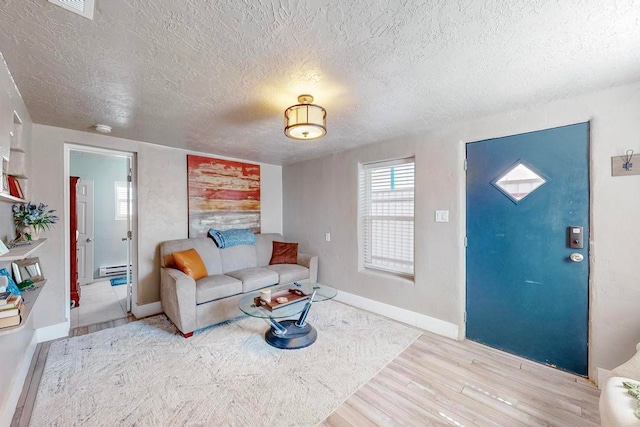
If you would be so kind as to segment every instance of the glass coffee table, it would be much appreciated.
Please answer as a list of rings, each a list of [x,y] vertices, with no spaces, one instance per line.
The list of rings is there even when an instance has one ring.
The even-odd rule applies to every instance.
[[[317,331],[313,326],[306,322],[306,318],[313,303],[324,301],[334,298],[338,293],[335,288],[317,283],[293,283],[273,288],[273,294],[280,291],[293,290],[300,291],[309,297],[272,310],[256,304],[256,300],[260,295],[260,291],[248,293],[239,300],[238,306],[241,311],[250,316],[264,319],[271,327],[265,334],[265,341],[273,347],[284,349],[297,349],[307,347],[314,343],[317,338]],[[287,319],[297,315],[298,319]]]

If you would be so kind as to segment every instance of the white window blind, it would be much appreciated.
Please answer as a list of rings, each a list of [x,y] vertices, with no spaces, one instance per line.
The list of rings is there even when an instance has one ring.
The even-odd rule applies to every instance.
[[[360,176],[360,236],[361,240],[360,245],[364,267],[382,270],[412,277],[414,273],[414,171],[414,158],[362,165]]]
[[[127,195],[127,182],[115,182],[115,208],[116,212],[115,219],[118,220],[126,220],[128,213],[128,207],[129,201]]]

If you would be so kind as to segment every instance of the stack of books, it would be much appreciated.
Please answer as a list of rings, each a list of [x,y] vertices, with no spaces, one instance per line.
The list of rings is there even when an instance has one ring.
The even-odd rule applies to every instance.
[[[19,325],[21,321],[22,297],[19,295],[14,295],[9,292],[0,293],[0,328],[4,328]]]

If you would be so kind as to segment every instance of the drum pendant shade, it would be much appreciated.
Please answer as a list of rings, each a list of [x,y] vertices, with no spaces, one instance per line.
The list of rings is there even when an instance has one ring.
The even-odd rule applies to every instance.
[[[294,105],[286,109],[284,113],[285,121],[285,125],[284,134],[290,138],[300,140],[310,140],[320,138],[326,135],[326,111],[323,107],[313,104],[313,96],[309,95],[300,95],[298,98],[299,104]]]

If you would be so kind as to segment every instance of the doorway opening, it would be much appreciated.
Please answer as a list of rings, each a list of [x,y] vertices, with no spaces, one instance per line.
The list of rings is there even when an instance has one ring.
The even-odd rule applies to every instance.
[[[134,153],[122,152],[91,147],[69,145],[66,151],[68,168],[67,183],[69,197],[68,222],[70,226],[68,251],[70,315],[70,328],[85,326],[128,317],[135,297],[136,266],[133,248],[134,182]]]

